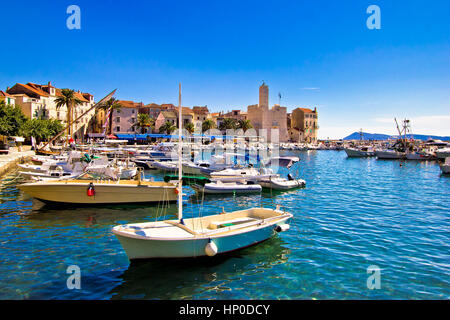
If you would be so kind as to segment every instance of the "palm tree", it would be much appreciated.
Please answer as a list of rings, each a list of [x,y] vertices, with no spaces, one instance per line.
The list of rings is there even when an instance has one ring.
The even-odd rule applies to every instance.
[[[202,124],[202,131],[203,133],[207,131],[216,127],[215,122],[209,119],[207,120],[205,120]]]
[[[225,118],[221,123],[219,127],[220,130],[236,129],[237,126],[236,121],[235,119],[231,118]]]
[[[244,133],[249,129],[253,128],[252,124],[251,124],[250,120],[239,120],[238,122],[238,126],[236,126],[240,129],[242,129]]]
[[[154,127],[154,119],[149,116],[150,115],[143,113],[139,113],[141,114],[138,114],[137,120],[135,124],[135,126],[141,129],[141,133],[143,133],[144,129],[149,127],[152,128]]]
[[[192,122],[188,122],[184,127],[190,134],[193,134],[195,130],[195,127],[193,123]]]
[[[68,130],[68,135],[71,139],[73,133],[72,130],[72,115],[74,108],[82,103],[82,101],[76,97],[75,92],[74,90],[68,89],[62,89],[61,94],[63,95],[55,99],[56,107],[58,109],[64,106],[66,106],[67,110],[67,124],[69,125]]]
[[[171,123],[173,122],[167,121],[159,128],[159,132],[162,133],[170,134],[178,128]]]
[[[111,98],[103,104],[98,107],[100,109],[104,110],[106,114],[107,113],[109,109],[110,110],[108,122],[108,134],[112,134],[113,110],[120,110],[123,106],[119,103],[117,99],[113,98]]]

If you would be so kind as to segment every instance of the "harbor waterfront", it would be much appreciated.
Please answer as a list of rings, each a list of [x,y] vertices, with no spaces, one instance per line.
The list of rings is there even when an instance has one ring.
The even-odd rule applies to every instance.
[[[110,230],[115,225],[167,219],[172,219],[176,214],[178,205],[108,205],[101,207],[45,206],[19,190],[17,184],[24,182],[23,177],[13,173],[3,177],[0,196],[0,271],[3,275],[0,281],[0,299],[450,299],[449,235],[450,221],[450,176],[442,174],[436,161],[416,161],[378,160],[374,158],[348,158],[344,151],[296,151],[280,150],[280,155],[301,158],[289,169],[294,176],[306,180],[306,187],[287,191],[264,191],[260,194],[232,195],[202,195],[184,186],[184,217],[214,214],[222,206],[226,212],[261,206],[274,208],[279,204],[295,216],[290,221],[290,230],[252,247],[220,256],[187,260],[155,260],[130,263],[119,242]],[[81,273],[81,289],[67,288],[68,266],[79,266]],[[368,269],[372,265],[380,268],[380,289],[368,289]],[[145,176],[162,182],[165,174],[146,171]]]

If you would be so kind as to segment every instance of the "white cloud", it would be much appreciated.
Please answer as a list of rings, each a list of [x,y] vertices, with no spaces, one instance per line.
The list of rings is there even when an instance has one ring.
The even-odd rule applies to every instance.
[[[305,88],[301,88],[301,90],[307,90],[311,91],[316,90],[320,90],[320,87],[303,87]]]

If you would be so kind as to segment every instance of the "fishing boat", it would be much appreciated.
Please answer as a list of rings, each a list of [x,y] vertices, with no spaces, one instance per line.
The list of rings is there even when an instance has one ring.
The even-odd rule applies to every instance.
[[[196,184],[192,185],[192,188],[199,193],[212,194],[239,194],[260,193],[262,190],[262,186],[249,181],[245,181],[225,182],[220,180],[207,183],[203,185],[198,185]]]
[[[73,179],[46,180],[21,184],[18,188],[34,198],[43,202],[87,205],[106,204],[133,203],[140,203],[163,202],[165,201],[172,202],[177,200],[176,189],[176,185],[172,183],[149,181],[140,180],[140,174],[138,180],[117,180],[111,175],[104,173],[86,172]]]
[[[416,160],[420,161],[435,160],[436,158],[437,157],[433,154],[429,152],[425,151],[413,151],[411,152],[407,152],[406,155],[406,159],[409,160]]]
[[[344,148],[344,149],[347,154],[348,157],[370,157],[375,156],[375,151],[373,147],[367,146],[361,146],[363,147],[355,148],[350,148],[352,147]]]
[[[182,159],[181,155],[182,141],[181,85],[180,84],[179,103],[179,116],[178,153],[179,157],[178,170],[178,217],[174,220],[170,220],[120,225],[113,227],[112,231],[118,239],[130,260],[156,258],[189,258],[205,256],[212,256],[244,248],[266,240],[278,232],[289,230],[288,221],[294,216],[280,209],[278,205],[276,209],[266,208],[253,208],[231,212],[222,211],[214,215],[187,219],[183,219],[182,194]]]

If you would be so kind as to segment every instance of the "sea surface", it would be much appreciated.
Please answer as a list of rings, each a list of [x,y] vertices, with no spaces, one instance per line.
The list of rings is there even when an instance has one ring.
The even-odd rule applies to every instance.
[[[280,204],[294,215],[290,229],[259,245],[229,254],[207,259],[146,261],[130,264],[124,251],[110,230],[114,225],[175,217],[177,205],[84,207],[49,207],[33,200],[15,187],[24,180],[13,173],[2,178],[0,194],[0,299],[450,299],[450,177],[441,174],[437,162],[405,162],[374,159],[349,159],[343,151],[284,152],[298,157],[302,160],[291,168],[293,175],[306,180],[306,188],[285,192],[265,192],[261,195],[243,196],[212,196],[198,197],[189,187],[185,187],[184,216],[216,214],[224,208],[228,211],[262,205],[272,207]],[[67,289],[68,269],[71,265],[79,266],[81,273],[81,289]],[[379,284],[379,288],[369,289],[368,285]],[[379,273],[370,271],[371,266],[379,269]],[[379,282],[373,279],[379,274]]]

